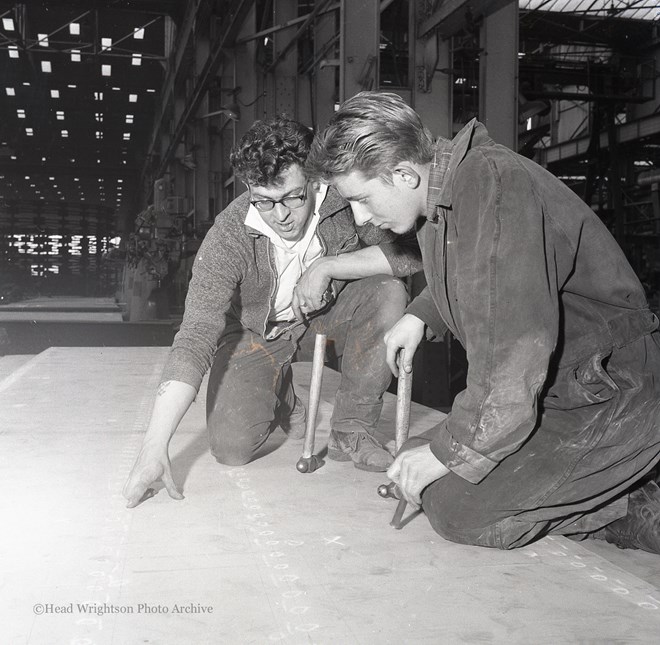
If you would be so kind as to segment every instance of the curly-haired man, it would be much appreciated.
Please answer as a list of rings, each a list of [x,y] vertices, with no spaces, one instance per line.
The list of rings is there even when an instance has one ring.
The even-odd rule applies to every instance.
[[[394,276],[406,276],[422,269],[418,245],[370,225],[356,226],[349,204],[332,188],[307,178],[303,170],[314,134],[304,125],[280,116],[267,121],[257,121],[233,150],[230,159],[236,175],[249,188],[218,215],[196,255],[183,321],[166,364],[142,448],[123,491],[129,507],[136,506],[151,483],[161,478],[172,498],[182,498],[171,477],[167,444],[197,393],[206,370],[211,366],[207,395],[207,424],[212,455],[222,464],[239,465],[250,462],[277,425],[295,437],[303,435],[306,410],[292,387],[291,363],[295,354],[308,355],[317,332],[326,334],[336,356],[342,356],[341,379],[332,416],[328,458],[353,462],[356,468],[382,472],[393,462],[390,453],[372,436],[382,408],[382,395],[392,378],[385,357],[384,332],[400,318],[408,301],[404,284]]]

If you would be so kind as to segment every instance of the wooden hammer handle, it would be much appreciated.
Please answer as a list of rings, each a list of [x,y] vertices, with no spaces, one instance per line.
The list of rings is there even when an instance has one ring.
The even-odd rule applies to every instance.
[[[403,348],[400,353],[399,364],[399,372],[397,392],[396,417],[395,426],[395,441],[396,453],[398,454],[409,435],[410,415],[411,400],[413,373],[405,371],[403,367],[405,355]]]
[[[327,336],[323,334],[317,334],[315,338],[315,343],[312,366],[312,371],[310,385],[309,402],[307,412],[307,419],[305,436],[302,457],[307,459],[313,455],[315,438],[316,422],[320,398]]]

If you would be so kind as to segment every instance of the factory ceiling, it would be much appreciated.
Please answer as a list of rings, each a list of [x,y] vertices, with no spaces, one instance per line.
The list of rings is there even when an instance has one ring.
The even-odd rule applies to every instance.
[[[152,127],[153,117],[165,71],[165,64],[175,32],[173,28],[185,3],[165,0],[122,0],[9,2],[0,0],[0,204],[2,210],[11,209],[19,228],[29,227],[35,211],[40,214],[42,225],[52,229],[49,217],[66,212],[91,211],[94,220],[116,222],[135,214],[139,175],[144,163],[143,152]]]
[[[10,211],[17,228],[55,228],[72,214],[91,211],[95,224],[104,222],[108,227],[131,222],[142,205],[139,201],[141,176],[159,107],[160,94],[176,35],[176,26],[181,24],[187,3],[183,0],[0,0],[0,213]],[[620,39],[622,32],[634,47],[635,31],[610,29],[608,25],[624,17],[631,26],[659,18],[657,0],[520,0],[521,16],[526,28],[538,24],[538,30],[559,39],[605,38],[610,32]],[[568,29],[547,19],[561,12],[561,21],[583,21]]]

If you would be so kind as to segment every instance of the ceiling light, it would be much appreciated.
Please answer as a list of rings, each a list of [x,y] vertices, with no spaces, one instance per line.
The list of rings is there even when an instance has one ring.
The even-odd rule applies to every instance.
[[[146,91],[149,93],[155,93],[156,91],[156,90],[152,88],[148,88]]]
[[[71,61],[74,62],[79,62],[81,61],[81,57],[80,50],[72,50],[71,53]]]
[[[117,183],[123,183],[123,179],[117,179]]]
[[[129,94],[129,102],[136,103],[138,99],[138,95],[136,94]]]
[[[50,46],[49,45],[48,34],[41,34],[37,33],[38,42],[39,46],[46,47]]]
[[[9,96],[15,96],[15,89],[12,87],[7,87],[6,90],[6,94]]]
[[[13,45],[9,45],[8,47],[9,55],[10,58],[18,58],[19,56],[18,50],[17,46]]]
[[[57,120],[64,120],[65,116],[64,115],[64,111],[56,111],[56,116]]]
[[[30,178],[30,176],[25,176],[25,180],[29,180]]]
[[[33,136],[33,129],[29,127],[28,127],[24,130],[26,130],[26,134],[29,136]]]
[[[17,109],[17,116],[22,119],[26,118],[25,110],[23,109]]]
[[[49,177],[49,180],[54,181],[55,179],[55,177],[51,177],[53,176]]]
[[[103,100],[103,92],[94,92],[94,99],[99,101]]]
[[[135,28],[134,30],[133,37],[136,39],[143,39],[144,37],[144,28],[142,27],[140,28]]]
[[[12,18],[4,18],[2,19],[3,23],[3,28],[8,31],[13,31],[15,30],[14,23]]]
[[[68,84],[67,87],[71,89],[76,89],[77,87],[77,85],[73,84]]]
[[[119,87],[113,86],[111,89],[114,91],[119,91],[122,89]]]
[[[61,134],[62,138],[67,138],[68,136],[68,130],[64,129],[66,130],[61,130]]]
[[[49,73],[52,71],[51,62],[46,60],[47,61],[41,61],[41,68],[44,73]]]
[[[126,123],[131,124],[134,122],[134,115],[130,114],[127,114],[126,117]]]
[[[135,66],[140,66],[142,62],[142,55],[140,54],[133,53],[132,56],[132,65]]]
[[[107,64],[103,64],[101,67],[101,71],[103,76],[111,76],[111,65]]]
[[[13,155],[11,155],[10,158],[12,160],[16,160],[17,158],[17,156]]]
[[[129,133],[123,133],[123,140],[130,140],[131,136],[131,134]]]
[[[51,98],[59,98],[60,96],[59,90],[53,89],[51,89],[50,92]]]

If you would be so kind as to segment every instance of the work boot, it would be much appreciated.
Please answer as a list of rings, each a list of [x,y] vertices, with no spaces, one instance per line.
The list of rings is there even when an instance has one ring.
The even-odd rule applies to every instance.
[[[287,435],[291,439],[297,440],[301,439],[305,436],[307,415],[306,407],[300,398],[296,394],[293,411],[287,417],[279,419],[279,424],[282,429]],[[281,408],[279,408],[277,413],[281,414]]]
[[[660,554],[660,488],[655,481],[650,481],[643,486],[630,493],[629,498],[627,515],[615,521],[592,534],[593,538],[606,540],[620,548],[641,549],[653,553]]]
[[[365,431],[351,432],[340,432],[332,430],[329,437],[328,448],[328,458],[337,461],[353,461],[355,467],[362,470],[378,472],[386,471],[393,461],[393,457],[376,439]]]

